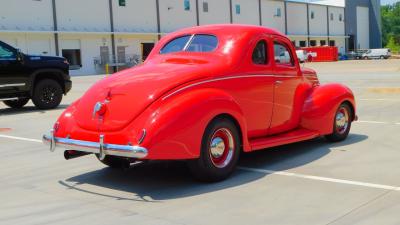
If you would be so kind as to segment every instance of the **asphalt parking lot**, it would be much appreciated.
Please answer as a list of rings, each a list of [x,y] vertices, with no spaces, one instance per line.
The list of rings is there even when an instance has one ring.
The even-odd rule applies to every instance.
[[[290,224],[300,225],[347,224],[371,224],[375,225],[400,224],[400,103],[400,60],[370,60],[307,64],[319,72],[321,82],[341,82],[351,87],[357,97],[359,121],[353,124],[350,136],[345,142],[332,144],[319,139],[242,155],[239,168],[230,179],[220,183],[206,184],[194,181],[182,162],[151,163],[136,165],[127,170],[112,170],[105,167],[92,156],[65,161],[61,151],[52,154],[40,141],[42,135],[50,129],[60,113],[75,99],[82,95],[91,84],[104,76],[73,77],[74,88],[58,109],[47,111],[36,110],[31,103],[22,110],[8,109],[0,102],[0,224],[152,224],[156,225],[173,224]]]

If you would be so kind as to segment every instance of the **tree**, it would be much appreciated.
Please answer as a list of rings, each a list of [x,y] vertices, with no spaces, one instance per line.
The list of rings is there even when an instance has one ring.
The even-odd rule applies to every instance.
[[[394,51],[399,51],[400,41],[400,2],[398,2],[391,5],[386,5],[381,7],[382,23],[382,35],[383,45],[389,48],[395,48],[391,50]]]

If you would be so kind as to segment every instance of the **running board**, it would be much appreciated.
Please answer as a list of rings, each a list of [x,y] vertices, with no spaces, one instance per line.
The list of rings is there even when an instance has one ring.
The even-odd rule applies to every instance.
[[[312,139],[317,137],[321,135],[317,132],[300,128],[302,129],[297,129],[289,132],[280,134],[252,140],[250,140],[250,144],[251,148],[252,151],[257,150],[288,144],[303,141]]]

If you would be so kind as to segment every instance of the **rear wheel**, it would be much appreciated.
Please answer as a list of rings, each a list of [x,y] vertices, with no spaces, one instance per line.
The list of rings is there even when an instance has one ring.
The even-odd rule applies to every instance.
[[[239,157],[241,147],[241,143],[237,126],[228,119],[216,119],[209,124],[203,136],[202,141],[200,156],[198,159],[189,161],[189,167],[196,178],[202,181],[212,182],[224,180],[231,175],[235,168]]]
[[[9,100],[3,101],[4,104],[12,108],[17,108],[15,109],[21,108],[27,104],[29,100],[29,98],[20,98],[22,99],[13,100]]]
[[[365,55],[364,60],[368,60],[369,58],[370,57],[366,56]]]
[[[32,100],[36,107],[40,109],[52,109],[57,107],[60,103],[62,99],[63,91],[61,86],[57,81],[50,79],[43,79],[38,82],[35,86],[32,98]]]
[[[384,56],[380,56],[380,60],[381,58],[382,60],[386,58]]]
[[[351,126],[352,121],[353,113],[350,106],[346,103],[342,103],[339,107],[334,118],[333,125],[333,133],[325,136],[327,140],[331,141],[332,142],[338,142],[346,139],[349,133]]]

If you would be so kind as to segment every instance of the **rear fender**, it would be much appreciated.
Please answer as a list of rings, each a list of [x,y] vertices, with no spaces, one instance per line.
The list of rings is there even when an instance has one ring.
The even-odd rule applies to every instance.
[[[146,137],[141,145],[149,149],[148,159],[183,159],[198,158],[200,154],[201,142],[205,130],[210,121],[219,115],[223,114],[227,114],[235,119],[241,130],[244,150],[249,150],[250,148],[247,138],[246,125],[241,109],[231,96],[225,92],[220,90],[207,88],[207,89],[192,90],[178,95],[159,100],[143,112],[132,124],[133,129],[140,129],[133,132],[138,133],[143,127],[146,131]]]
[[[322,135],[331,134],[333,131],[333,125],[334,117],[339,106],[344,102],[348,102],[353,110],[352,120],[355,120],[356,108],[354,96],[351,90],[347,87],[341,84],[333,83],[318,86],[313,89],[307,98],[304,105],[302,115],[301,123],[301,127],[312,130],[317,131]]]

